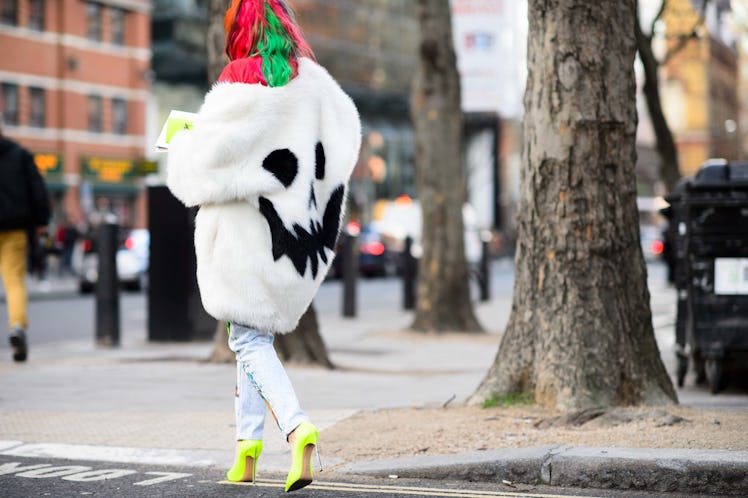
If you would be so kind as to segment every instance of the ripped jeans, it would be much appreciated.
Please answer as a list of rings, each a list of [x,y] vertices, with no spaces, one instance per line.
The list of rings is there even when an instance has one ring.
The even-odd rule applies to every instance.
[[[269,408],[280,430],[286,438],[301,423],[309,420],[308,416],[302,411],[297,397],[290,380],[273,347],[274,336],[270,333],[266,333],[234,323],[230,324],[229,348],[236,354],[237,364],[237,379],[235,403],[236,427],[236,440],[262,440],[265,417]]]

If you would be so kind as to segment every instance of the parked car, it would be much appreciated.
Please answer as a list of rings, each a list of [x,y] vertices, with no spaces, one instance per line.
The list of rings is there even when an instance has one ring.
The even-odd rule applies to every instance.
[[[354,222],[345,226],[345,231],[358,237],[358,266],[359,274],[365,277],[381,277],[393,275],[397,272],[399,253],[388,246],[381,233],[372,225],[361,226]],[[332,278],[342,278],[342,238],[338,240],[336,248],[336,255],[328,275]]]
[[[382,277],[395,274],[397,266],[397,253],[394,253],[386,244],[381,233],[376,230],[373,226],[369,225],[361,227],[359,235],[359,272],[364,276],[378,276]]]
[[[422,251],[421,231],[422,217],[420,205],[417,200],[410,200],[409,198],[405,201],[400,200],[383,204],[379,212],[377,221],[372,222],[372,226],[380,233],[387,247],[399,253],[403,250],[405,238],[409,235],[414,241],[410,252],[416,259],[420,258]],[[463,205],[464,247],[466,261],[471,267],[479,264],[482,254],[482,239],[484,232],[479,225],[477,215],[473,206],[467,203]]]
[[[116,263],[119,282],[125,289],[138,291],[147,287],[148,281],[149,251],[150,237],[148,229],[134,229],[124,234],[121,245],[116,254]],[[98,245],[94,236],[81,238],[78,261],[79,289],[80,293],[89,293],[94,291],[98,280]]]

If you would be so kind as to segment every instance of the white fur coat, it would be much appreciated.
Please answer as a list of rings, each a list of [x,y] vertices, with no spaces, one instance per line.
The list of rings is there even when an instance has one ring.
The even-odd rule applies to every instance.
[[[208,93],[191,130],[183,131],[174,136],[169,146],[167,185],[186,206],[201,206],[196,218],[195,237],[198,282],[204,307],[213,317],[270,332],[283,333],[293,330],[323,281],[334,256],[334,247],[343,213],[347,182],[358,157],[361,139],[360,119],[353,102],[324,69],[309,59],[300,59],[298,76],[283,87],[266,87],[259,84],[218,83]]]

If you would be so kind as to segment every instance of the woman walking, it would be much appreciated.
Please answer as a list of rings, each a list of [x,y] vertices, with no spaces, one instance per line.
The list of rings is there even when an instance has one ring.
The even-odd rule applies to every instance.
[[[235,402],[237,437],[236,461],[226,475],[230,481],[253,481],[262,447],[264,419],[268,407],[291,447],[292,461],[285,489],[291,492],[313,482],[312,457],[319,435],[300,405],[291,383],[272,346],[274,334],[292,332],[317,291],[333,259],[334,248],[341,221],[347,183],[358,156],[361,138],[359,117],[353,102],[314,58],[288,5],[283,0],[234,0],[225,16],[227,65],[213,88],[209,91],[191,129],[176,133],[169,145],[167,186],[186,206],[200,206],[194,225],[198,280],[203,307],[214,317],[228,322],[229,344],[237,359],[237,390]]]

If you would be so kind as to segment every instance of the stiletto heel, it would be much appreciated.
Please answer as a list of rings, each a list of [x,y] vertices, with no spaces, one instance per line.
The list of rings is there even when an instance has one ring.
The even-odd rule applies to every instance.
[[[315,452],[317,457],[319,468],[319,472],[323,472],[323,466],[322,461],[320,455],[319,449],[319,445],[315,445]]]
[[[312,453],[316,448],[319,435],[318,431],[310,422],[303,422],[294,431],[294,440],[292,448],[292,464],[286,482],[285,491],[288,492],[300,489],[310,484],[313,480]]]
[[[234,463],[232,467],[226,474],[228,480],[234,482],[254,482],[256,474],[258,459],[263,447],[262,440],[242,440],[238,446]]]

